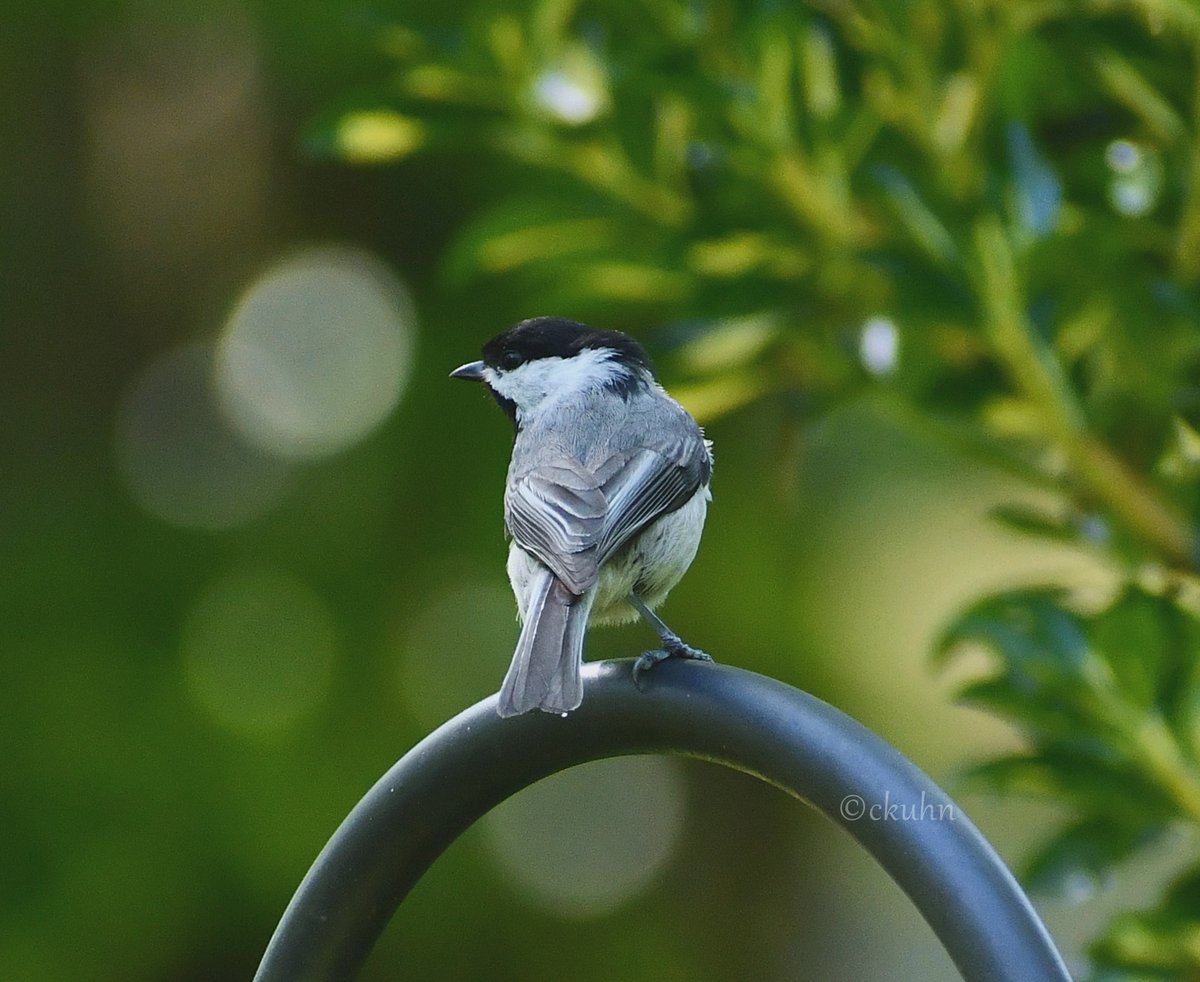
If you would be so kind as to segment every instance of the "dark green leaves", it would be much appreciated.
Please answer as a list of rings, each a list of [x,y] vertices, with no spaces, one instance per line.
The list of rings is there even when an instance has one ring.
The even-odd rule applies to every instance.
[[[1008,718],[1023,734],[1028,749],[975,766],[965,775],[968,785],[1001,794],[1037,798],[1066,806],[1074,817],[1035,849],[1022,868],[1022,880],[1033,889],[1080,900],[1110,880],[1117,868],[1176,824],[1200,822],[1200,770],[1196,756],[1197,665],[1200,660],[1200,623],[1172,592],[1162,596],[1130,584],[1101,612],[1074,612],[1061,593],[1048,590],[1015,591],[982,601],[965,613],[947,633],[940,648],[945,658],[972,644],[989,650],[993,671],[962,689],[962,698]],[[1094,951],[1098,963],[1123,970],[1164,972],[1155,976],[1116,974],[1111,978],[1190,978],[1197,965],[1196,938],[1200,938],[1200,877],[1182,881],[1159,912],[1120,919]],[[1042,523],[1018,513],[1021,522],[1045,533]]]
[[[1096,977],[1101,982],[1135,982],[1141,980],[1193,980],[1200,977],[1200,869],[1192,868],[1175,881],[1160,906],[1148,912],[1123,914],[1111,924],[1106,934],[1092,949],[1091,954],[1100,969]]]
[[[1114,866],[1156,839],[1164,830],[1159,826],[1097,818],[1084,820],[1071,824],[1042,845],[1024,865],[1022,880],[1031,890],[1059,896],[1069,900],[1082,900],[1106,883]]]

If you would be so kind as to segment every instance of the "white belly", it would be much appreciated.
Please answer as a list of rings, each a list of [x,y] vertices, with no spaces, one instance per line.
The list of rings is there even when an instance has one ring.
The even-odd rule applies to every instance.
[[[697,492],[687,504],[647,526],[636,538],[601,567],[590,622],[597,624],[619,624],[635,620],[638,614],[625,598],[634,591],[649,608],[657,607],[682,577],[695,557],[702,534],[710,494],[706,488]],[[533,573],[542,567],[540,562],[513,542],[510,548],[507,568],[522,619],[525,614],[527,585]]]

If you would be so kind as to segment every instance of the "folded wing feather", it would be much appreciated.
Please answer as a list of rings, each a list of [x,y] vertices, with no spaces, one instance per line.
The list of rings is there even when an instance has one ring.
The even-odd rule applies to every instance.
[[[587,468],[577,460],[562,460],[533,469],[512,482],[505,497],[506,524],[516,542],[547,565],[570,591],[579,596],[596,583],[601,565],[648,524],[684,505],[709,477],[710,461],[699,431],[661,447],[616,452]]]

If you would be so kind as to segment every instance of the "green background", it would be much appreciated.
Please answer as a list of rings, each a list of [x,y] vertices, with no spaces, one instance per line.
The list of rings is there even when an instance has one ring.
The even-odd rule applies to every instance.
[[[531,190],[529,171],[453,145],[382,166],[349,167],[323,150],[320,138],[342,110],[374,105],[396,61],[379,46],[380,30],[399,21],[450,39],[459,15],[413,3],[35,4],[15,0],[0,32],[0,271],[0,708],[0,975],[7,979],[192,980],[248,978],[295,885],[339,820],[380,773],[434,725],[498,687],[517,633],[505,579],[500,497],[509,444],[508,423],[480,392],[445,377],[508,323],[543,312],[585,317],[637,333],[662,361],[667,388],[687,387],[672,327],[686,318],[668,303],[545,302],[525,277],[456,273],[445,256],[485,203]],[[676,630],[723,661],[772,675],[826,698],[877,730],[950,788],[958,767],[1017,742],[1005,724],[952,702],[959,676],[932,667],[927,656],[946,621],[980,594],[1033,581],[1103,587],[1106,573],[1076,548],[1015,535],[987,517],[1001,503],[1046,501],[1048,494],[963,448],[914,409],[908,381],[860,374],[834,398],[798,386],[702,416],[717,453],[713,506],[699,559],[663,611]],[[772,789],[701,764],[629,762],[530,797],[465,835],[421,882],[370,963],[366,979],[954,979],[953,968],[897,889],[833,827]],[[254,472],[242,491],[270,502],[217,530],[169,519],[145,506],[121,461],[140,384],[175,351],[222,338],[242,296],[296,250],[336,246],[381,263],[409,299],[396,326],[413,345],[395,408],[339,451]],[[1170,841],[1122,874],[1120,895],[1090,890],[1039,902],[1073,966],[1111,912],[1152,898]],[[1055,808],[963,794],[968,812],[1014,864],[1062,817]],[[902,326],[946,301],[943,282],[924,280],[875,295]],[[860,320],[803,280],[788,293],[800,319],[845,323],[851,357]],[[1010,105],[1062,95],[1033,91],[1048,55],[1031,44],[1008,69]],[[640,625],[593,634],[589,657],[631,657],[653,640]],[[1087,284],[1089,259],[1068,245],[1043,267]],[[995,380],[965,375],[944,401],[967,406]],[[185,420],[212,412],[185,391],[170,393]],[[899,146],[880,155],[914,180],[921,167]],[[1109,221],[1100,244],[1150,234]],[[1102,45],[1121,43],[1120,21],[1084,35]],[[1008,159],[1000,137],[973,148],[984,158]],[[1112,405],[1107,419],[1136,427],[1140,417]],[[880,263],[885,282],[904,282],[905,272]],[[1095,152],[1078,171],[1104,173]]]

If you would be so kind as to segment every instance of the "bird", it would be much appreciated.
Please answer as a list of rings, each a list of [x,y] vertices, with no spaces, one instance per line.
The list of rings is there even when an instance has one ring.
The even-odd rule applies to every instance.
[[[643,653],[633,665],[633,679],[640,689],[645,671],[668,657],[712,661],[707,653],[686,643],[654,612],[689,568],[698,550],[711,494],[712,446],[695,420],[662,388],[646,350],[633,338],[619,331],[594,328],[564,317],[542,316],[521,321],[483,344],[481,359],[457,367],[449,377],[482,383],[511,421],[515,438],[504,493],[504,523],[510,543],[506,568],[523,626],[497,699],[498,715],[510,717],[537,710],[564,716],[582,704],[581,670],[587,625],[620,624],[642,618],[657,632],[661,647]]]

